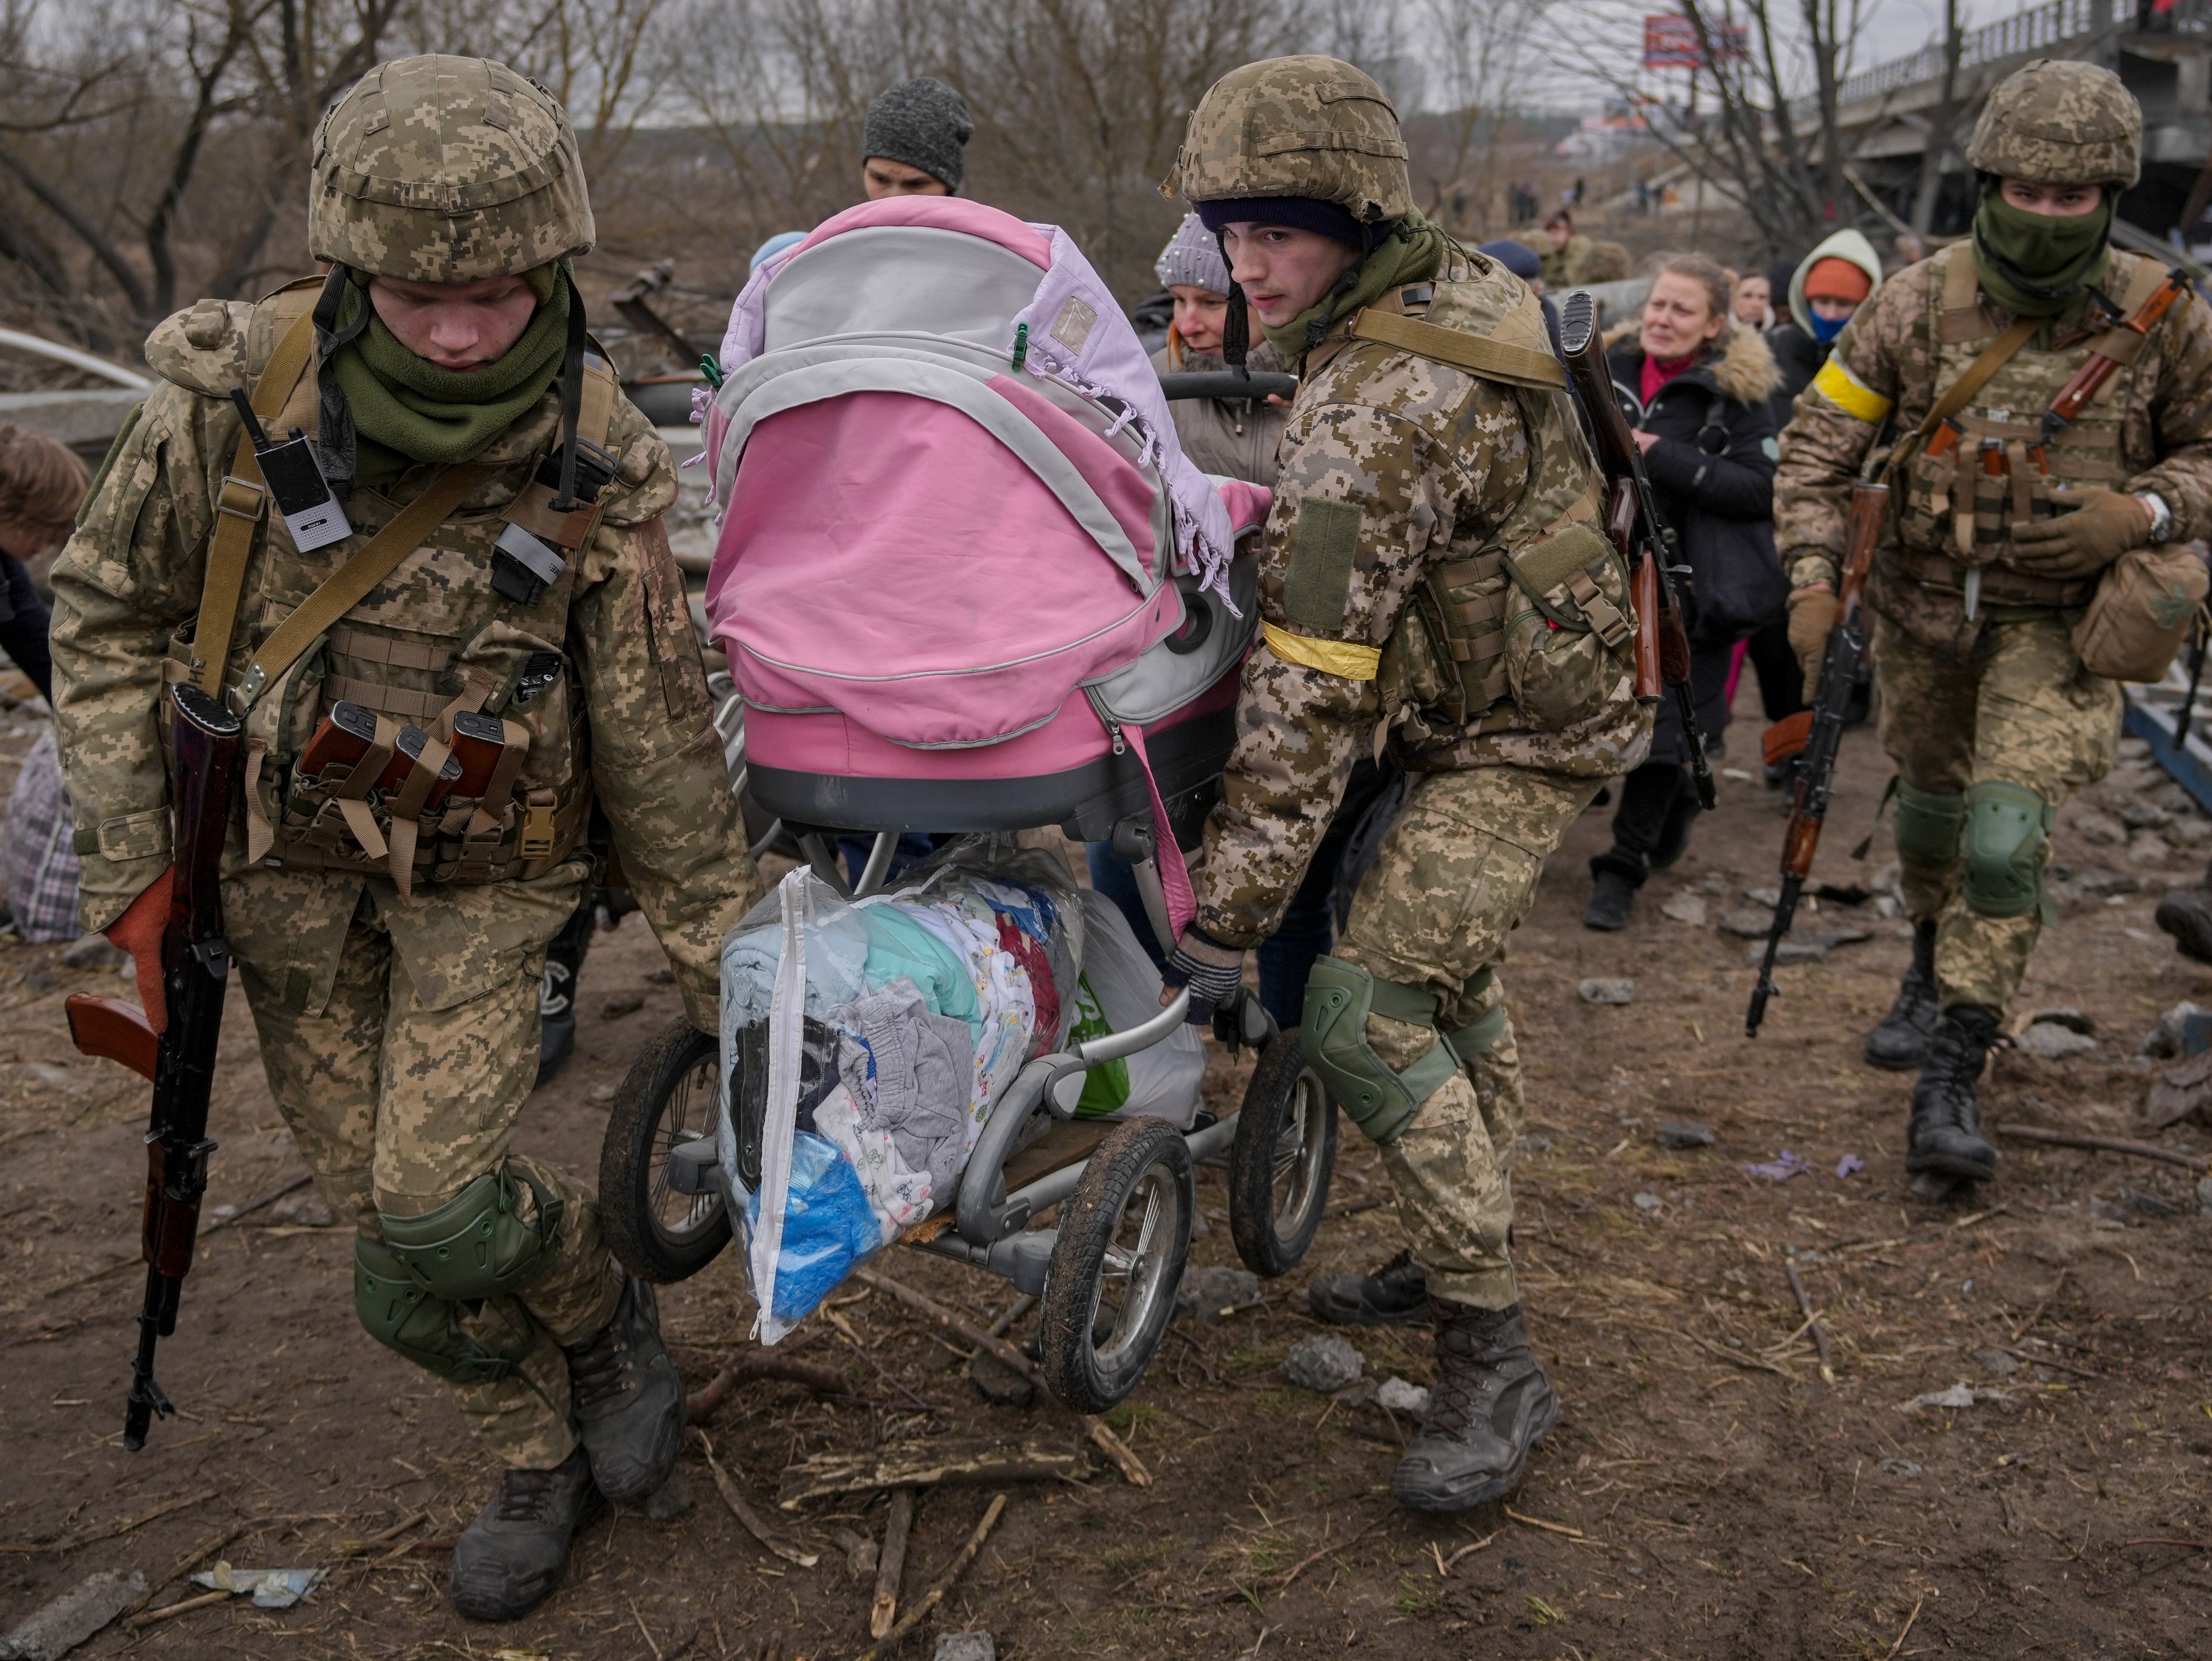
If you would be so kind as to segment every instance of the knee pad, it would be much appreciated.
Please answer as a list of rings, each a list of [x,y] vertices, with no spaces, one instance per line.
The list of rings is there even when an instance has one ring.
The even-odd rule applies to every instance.
[[[385,1245],[357,1235],[356,1241],[355,1306],[362,1326],[378,1342],[434,1374],[462,1385],[493,1383],[515,1370],[520,1358],[500,1355],[484,1348],[459,1329],[456,1302],[434,1295],[417,1283],[398,1256]]]
[[[1303,1012],[1303,1041],[1308,1058],[1338,1104],[1370,1141],[1387,1145],[1401,1135],[1425,1102],[1461,1068],[1460,1057],[1440,1032],[1434,1045],[1403,1073],[1391,1069],[1374,1050],[1366,1036],[1366,1019],[1373,1013],[1433,1030],[1437,1001],[1430,992],[1374,977],[1369,970],[1326,955],[1316,960],[1308,979]]]
[[[2042,896],[2041,869],[2055,810],[2036,793],[2008,781],[1990,780],[1976,783],[1966,794],[1964,898],[1970,911],[1991,918],[2014,918],[2037,910]]]
[[[448,1203],[421,1217],[398,1218],[380,1214],[380,1225],[391,1254],[418,1287],[434,1297],[452,1301],[478,1299],[516,1292],[538,1277],[557,1242],[565,1202],[549,1193],[528,1171],[510,1160],[474,1181]],[[534,1201],[535,1216],[525,1219],[520,1203],[526,1189]]]
[[[1968,796],[1960,793],[1922,790],[1899,779],[1892,825],[1900,859],[1923,865],[1947,866],[1958,858],[1961,834],[1968,812]]]

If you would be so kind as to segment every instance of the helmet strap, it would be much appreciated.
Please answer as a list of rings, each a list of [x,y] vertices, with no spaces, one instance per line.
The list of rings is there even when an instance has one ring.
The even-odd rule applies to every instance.
[[[1223,358],[1231,372],[1246,374],[1249,344],[1249,327],[1245,299],[1241,286],[1231,276],[1229,287],[1228,301],[1224,318],[1222,349]],[[1229,264],[1224,233],[1215,232],[1215,240],[1222,256],[1225,271]]]
[[[329,486],[340,502],[349,501],[357,465],[356,429],[349,404],[337,376],[334,361],[338,351],[364,332],[373,313],[373,303],[364,288],[355,317],[341,328],[338,317],[345,295],[354,281],[354,271],[344,265],[335,265],[329,274],[312,313],[318,344],[318,459]]]
[[[581,297],[565,260],[560,270],[561,280],[568,284],[569,292],[566,349],[561,382],[562,459],[558,494],[550,507],[556,513],[574,512],[579,505],[575,496],[584,358],[587,343],[587,327]]]

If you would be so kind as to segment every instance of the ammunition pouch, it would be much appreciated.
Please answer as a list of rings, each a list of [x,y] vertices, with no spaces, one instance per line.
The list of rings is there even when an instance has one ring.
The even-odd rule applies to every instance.
[[[2038,910],[2044,901],[2042,867],[2055,810],[2038,793],[2007,781],[1990,780],[1975,783],[1966,794],[1964,898],[1969,910],[1979,916],[1998,919],[2021,916]]]
[[[544,1268],[544,1256],[556,1247],[566,1202],[549,1193],[526,1168],[511,1160],[470,1183],[457,1197],[432,1212],[418,1217],[397,1218],[380,1214],[379,1220],[391,1256],[420,1288],[433,1297],[455,1301],[483,1299],[516,1292],[533,1281]],[[523,1196],[526,1191],[532,1203],[530,1215],[523,1214]]]
[[[1960,793],[1925,791],[1900,780],[1897,782],[1893,821],[1894,838],[1901,859],[1923,866],[1948,867],[1957,859],[1967,810],[1967,798]]]
[[[493,1383],[517,1371],[523,1355],[502,1355],[489,1351],[460,1329],[457,1302],[433,1294],[413,1279],[399,1257],[385,1245],[360,1236],[356,1237],[355,1294],[357,1316],[364,1329],[378,1342],[431,1372],[459,1384],[473,1385]]]
[[[1378,979],[1364,969],[1333,957],[1317,958],[1309,977],[1302,1014],[1306,1056],[1339,1105],[1369,1139],[1386,1146],[1401,1135],[1431,1096],[1460,1070],[1462,1063],[1451,1042],[1438,1032],[1435,1045],[1403,1072],[1393,1070],[1373,1050],[1364,1030],[1370,1013],[1432,1029],[1438,1001],[1431,992]],[[1494,1042],[1503,1020],[1486,1042]]]

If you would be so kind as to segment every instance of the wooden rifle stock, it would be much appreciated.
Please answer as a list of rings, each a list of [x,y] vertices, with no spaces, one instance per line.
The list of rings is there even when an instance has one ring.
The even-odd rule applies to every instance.
[[[1611,499],[1606,520],[1607,533],[1631,572],[1631,599],[1635,618],[1634,655],[1635,695],[1641,703],[1656,703],[1662,694],[1662,682],[1659,595],[1656,564],[1637,557],[1635,541],[1637,504],[1632,481],[1618,478],[1611,482]]]
[[[140,1007],[118,1000],[87,994],[73,994],[64,1002],[73,1046],[85,1055],[118,1062],[151,1083],[155,1078],[159,1041]]]

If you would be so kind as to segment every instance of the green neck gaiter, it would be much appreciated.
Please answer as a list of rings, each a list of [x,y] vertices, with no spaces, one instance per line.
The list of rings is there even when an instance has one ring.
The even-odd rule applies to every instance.
[[[1376,301],[1392,288],[1433,279],[1441,267],[1447,241],[1443,233],[1412,210],[1366,258],[1316,305],[1281,326],[1262,326],[1264,334],[1286,363],[1295,364],[1323,338],[1336,321]]]
[[[474,458],[533,406],[560,373],[567,341],[570,290],[558,266],[546,266],[526,274],[541,301],[522,335],[500,359],[471,373],[440,369],[406,349],[377,317],[337,352],[331,366],[352,412],[357,436],[356,481],[370,486],[392,482],[416,464],[456,464]],[[357,283],[341,301],[338,319],[342,333],[369,301]]]
[[[2070,217],[2034,213],[2007,204],[1996,188],[1985,192],[1973,224],[1972,252],[1980,287],[2002,306],[2021,316],[2059,317],[2086,305],[2088,288],[2101,279],[2109,259],[2108,236],[2115,206],[2109,192],[2096,212]]]

